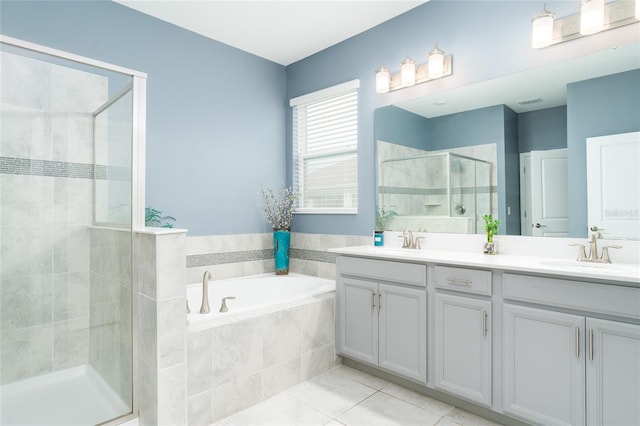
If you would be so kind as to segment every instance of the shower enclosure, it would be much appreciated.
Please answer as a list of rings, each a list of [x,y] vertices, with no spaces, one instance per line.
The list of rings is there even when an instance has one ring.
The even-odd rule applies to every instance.
[[[433,232],[478,233],[483,229],[482,215],[492,212],[491,162],[448,152],[443,152],[408,158],[390,159],[381,162],[379,181],[379,206],[385,211],[393,211],[398,215],[392,218],[391,229],[396,230],[409,229]]]
[[[145,75],[135,72],[2,36],[0,55],[1,92],[0,105],[0,425],[92,425],[130,417],[134,410],[132,269],[133,259],[132,230],[140,224],[143,200],[140,185],[139,154],[143,148]]]

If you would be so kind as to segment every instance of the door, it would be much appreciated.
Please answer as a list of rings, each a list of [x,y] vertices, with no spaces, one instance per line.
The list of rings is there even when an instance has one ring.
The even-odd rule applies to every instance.
[[[637,187],[640,180],[640,170],[638,166],[640,159],[640,131],[621,134],[597,137],[587,139],[587,186],[588,224],[590,228],[596,226],[604,238],[640,239],[640,192]]]
[[[377,365],[378,359],[378,332],[377,283],[340,277],[338,283],[338,291],[340,291],[339,320],[340,329],[338,331],[340,337],[339,344],[339,351],[343,354],[357,360]]]
[[[416,289],[380,284],[379,289],[380,296],[379,303],[379,327],[380,339],[379,366],[404,376],[426,384],[426,288]]]
[[[532,228],[531,236],[552,236],[559,237],[568,236],[568,184],[567,149],[555,149],[557,150],[535,151],[531,152],[530,180],[531,184],[531,210],[528,222]]]
[[[491,407],[491,329],[490,325],[491,313],[491,302],[477,299],[436,293],[434,298],[435,310],[435,387],[447,391],[487,407]]]
[[[505,412],[531,422],[547,425],[583,425],[585,420],[584,321],[584,317],[539,309],[505,304],[503,319],[503,407]]]
[[[587,375],[587,425],[640,425],[640,326],[611,321],[592,319],[588,318],[586,323],[588,332],[587,340],[588,344]]]

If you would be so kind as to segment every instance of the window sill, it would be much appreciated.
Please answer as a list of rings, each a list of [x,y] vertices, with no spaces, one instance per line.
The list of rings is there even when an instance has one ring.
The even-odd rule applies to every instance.
[[[304,214],[320,214],[343,215],[353,215],[358,214],[358,208],[304,208],[302,209],[297,209],[293,211],[293,215]]]

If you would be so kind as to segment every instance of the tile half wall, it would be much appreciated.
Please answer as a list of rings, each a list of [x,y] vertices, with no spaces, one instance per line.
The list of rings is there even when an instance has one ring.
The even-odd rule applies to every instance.
[[[249,234],[198,236],[187,237],[186,246],[187,261],[186,284],[200,283],[206,270],[211,272],[214,280],[218,280],[265,273],[274,272],[273,237],[271,233]],[[331,279],[335,279],[335,255],[327,251],[331,248],[372,244],[372,237],[344,235],[310,234],[294,232],[291,237],[290,262],[290,272],[297,273]]]

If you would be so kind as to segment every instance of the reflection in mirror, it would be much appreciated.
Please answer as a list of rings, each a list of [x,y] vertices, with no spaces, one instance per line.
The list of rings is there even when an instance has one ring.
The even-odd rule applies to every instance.
[[[389,143],[382,141],[377,141],[379,188],[379,206],[385,211],[390,211],[397,214],[387,221],[386,229],[397,231],[411,229],[429,232],[477,233],[482,231],[482,214],[496,214],[497,196],[496,174],[491,171],[495,170],[496,156],[496,144],[491,144],[459,148],[446,151],[431,152]]]
[[[414,99],[407,100],[375,110],[374,135],[377,142],[377,208],[395,209],[398,215],[387,221],[387,229],[424,229],[430,232],[481,232],[478,221],[467,219],[473,215],[492,214],[501,221],[499,234],[520,235],[587,237],[587,210],[595,208],[587,198],[586,140],[592,137],[640,131],[640,44],[634,43],[512,75]],[[487,185],[469,186],[465,176],[455,174],[454,154],[491,163],[490,207],[476,200]],[[476,155],[471,147],[494,145],[494,159]],[[391,181],[394,166],[408,181]],[[449,198],[442,203],[429,201],[439,192]],[[640,193],[640,182],[628,182],[628,190]],[[436,173],[435,158],[442,158],[442,172]],[[537,168],[543,172],[537,177],[526,174]],[[474,204],[464,197],[473,192]],[[526,204],[527,192],[533,200],[533,204]],[[540,188],[555,189],[542,194]],[[449,152],[449,157],[432,157]],[[433,182],[421,180],[433,177]],[[638,238],[631,235],[622,238]]]

